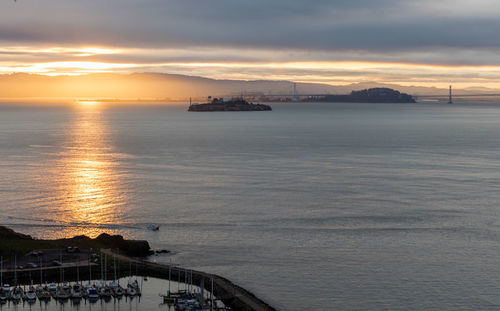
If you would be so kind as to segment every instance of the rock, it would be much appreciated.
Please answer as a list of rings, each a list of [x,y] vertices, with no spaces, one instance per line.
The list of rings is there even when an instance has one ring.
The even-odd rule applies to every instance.
[[[29,235],[18,233],[11,229],[3,226],[0,226],[0,239],[16,239],[33,240],[33,238]]]
[[[170,251],[165,249],[161,249],[163,250],[156,250],[155,253],[158,254],[165,254],[170,253]]]
[[[151,255],[153,253],[148,242],[144,240],[126,240],[120,235],[110,235],[106,233],[103,233],[96,238],[96,240],[102,242],[109,248],[117,248],[128,256],[143,257]]]

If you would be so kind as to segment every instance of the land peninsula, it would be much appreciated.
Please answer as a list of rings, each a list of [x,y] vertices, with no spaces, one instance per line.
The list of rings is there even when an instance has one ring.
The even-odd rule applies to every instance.
[[[357,103],[416,103],[415,99],[411,95],[404,93],[388,88],[372,88],[358,91],[353,91],[347,95],[329,95],[311,96],[303,100],[309,102],[334,102]]]

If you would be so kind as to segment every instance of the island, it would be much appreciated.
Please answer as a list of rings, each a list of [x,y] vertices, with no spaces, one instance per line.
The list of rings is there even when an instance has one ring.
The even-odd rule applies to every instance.
[[[271,111],[272,109],[270,106],[262,104],[254,104],[247,101],[241,98],[234,99],[234,98],[229,99],[227,98],[214,98],[211,103],[195,104],[190,104],[188,111],[201,112],[209,112],[232,111]]]
[[[302,101],[309,102],[333,102],[356,103],[416,103],[415,99],[411,95],[404,93],[388,88],[373,88],[357,91],[353,91],[347,95],[326,95],[310,96]]]

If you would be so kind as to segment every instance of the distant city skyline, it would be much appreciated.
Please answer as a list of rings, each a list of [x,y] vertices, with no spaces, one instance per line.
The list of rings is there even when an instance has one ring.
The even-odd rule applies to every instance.
[[[344,85],[359,82],[376,82],[408,85],[446,87],[451,83],[458,88],[485,86],[500,89],[500,42],[498,38],[500,3],[490,0],[401,1],[389,0],[312,1],[286,0],[265,1],[195,0],[146,0],[72,1],[56,0],[40,1],[21,0],[0,2],[0,74],[23,72],[50,75],[78,75],[97,72],[157,72],[192,75],[218,79],[271,80],[283,80]]]

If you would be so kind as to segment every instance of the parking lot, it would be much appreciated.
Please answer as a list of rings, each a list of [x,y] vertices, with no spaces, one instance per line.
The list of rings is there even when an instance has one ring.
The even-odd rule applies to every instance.
[[[10,270],[14,269],[14,266],[17,265],[17,269],[21,270],[40,267],[39,266],[49,267],[50,266],[54,267],[59,266],[73,265],[76,263],[88,262],[90,258],[95,261],[97,255],[93,253],[91,249],[71,249],[61,249],[39,250],[33,251],[23,256],[19,256],[3,262],[3,269]]]

